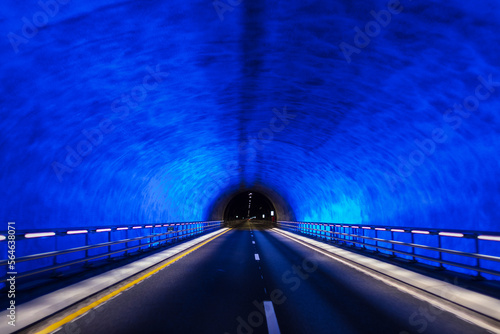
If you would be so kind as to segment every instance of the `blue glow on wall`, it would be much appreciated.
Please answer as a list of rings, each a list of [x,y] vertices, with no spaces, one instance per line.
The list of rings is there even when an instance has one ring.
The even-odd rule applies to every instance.
[[[228,9],[214,8],[211,1],[129,1],[44,2],[53,6],[46,10],[34,1],[6,1],[3,5],[0,101],[1,119],[0,168],[0,220],[15,220],[21,229],[52,227],[208,220],[216,201],[240,190],[258,187],[277,193],[291,208],[289,215],[294,220],[489,230],[498,231],[500,194],[500,118],[500,8],[496,1],[399,2],[399,6],[387,8],[387,1],[295,1],[285,4],[271,1],[245,1]]]

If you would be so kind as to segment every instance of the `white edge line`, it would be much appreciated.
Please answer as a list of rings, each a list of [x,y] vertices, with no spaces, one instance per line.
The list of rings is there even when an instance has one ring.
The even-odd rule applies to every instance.
[[[391,281],[383,277],[382,274],[376,274],[363,268],[358,264],[354,264],[339,258],[341,256],[339,255],[334,256],[324,251],[319,250],[304,242],[302,242],[274,229],[273,230],[277,233],[318,252],[323,254],[337,261],[347,265],[388,285],[392,286],[401,291],[411,295],[418,299],[429,303],[447,312],[451,313],[464,320],[490,331],[494,333],[500,333],[500,328],[491,325],[484,321],[462,311],[455,309],[444,303],[436,299],[431,298],[419,294],[414,291],[409,289],[403,285],[404,283],[399,283]],[[443,298],[441,297],[436,297],[437,298]]]
[[[273,305],[271,301],[264,301],[265,314],[266,316],[268,330],[269,334],[280,334],[280,331],[276,316]]]

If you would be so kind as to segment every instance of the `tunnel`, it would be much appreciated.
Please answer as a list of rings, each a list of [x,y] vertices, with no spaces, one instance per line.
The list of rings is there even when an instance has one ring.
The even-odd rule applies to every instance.
[[[498,106],[498,5],[493,1],[483,1],[478,6],[457,2],[422,4],[409,1],[363,1],[355,5],[348,1],[291,2],[288,7],[265,1],[240,2],[221,6],[219,2],[162,2],[132,3],[115,1],[47,2],[51,6],[32,1],[6,4],[2,57],[2,193],[1,216],[5,220],[20,220],[24,229],[131,222],[223,219],[223,204],[229,194],[256,188],[273,199],[282,220],[382,224],[488,230],[498,230],[499,213]]]
[[[224,211],[224,221],[251,219],[270,221],[276,221],[276,209],[269,199],[260,193],[253,191],[246,191],[235,196],[228,202]]]
[[[1,231],[7,231],[7,222],[15,221],[17,229],[27,232],[117,227],[241,220],[266,220],[273,223],[284,222],[361,226],[415,230],[457,231],[472,238],[485,233],[497,241],[500,230],[500,5],[496,0],[462,1],[360,0],[266,1],[260,0],[128,1],[8,0],[3,5],[0,84],[0,194]],[[478,245],[457,237],[448,243],[475,254]],[[500,250],[494,241],[481,243],[480,250],[491,256]],[[500,270],[498,263],[489,268]]]

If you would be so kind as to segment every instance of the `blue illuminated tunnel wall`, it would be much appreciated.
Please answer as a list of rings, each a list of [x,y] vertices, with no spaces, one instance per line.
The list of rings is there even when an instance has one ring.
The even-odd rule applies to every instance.
[[[6,1],[2,5],[0,61],[0,153],[0,220],[17,222],[18,229],[221,219],[224,207],[233,195],[244,189],[256,189],[269,197],[283,220],[357,223],[489,230],[498,231],[500,218],[499,114],[500,104],[500,8],[497,1],[356,1],[215,1],[57,1]]]

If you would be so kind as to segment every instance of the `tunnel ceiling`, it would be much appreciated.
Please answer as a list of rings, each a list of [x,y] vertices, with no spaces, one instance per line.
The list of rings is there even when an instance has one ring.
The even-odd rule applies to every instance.
[[[71,226],[164,221],[191,221],[222,218],[224,207],[233,195],[247,189],[257,189],[273,202],[282,219],[313,221],[424,226],[497,230],[500,219],[499,117],[500,97],[500,8],[497,1],[328,1],[139,1],[6,0],[2,5],[1,74],[1,216],[4,221],[15,220],[21,228]]]

